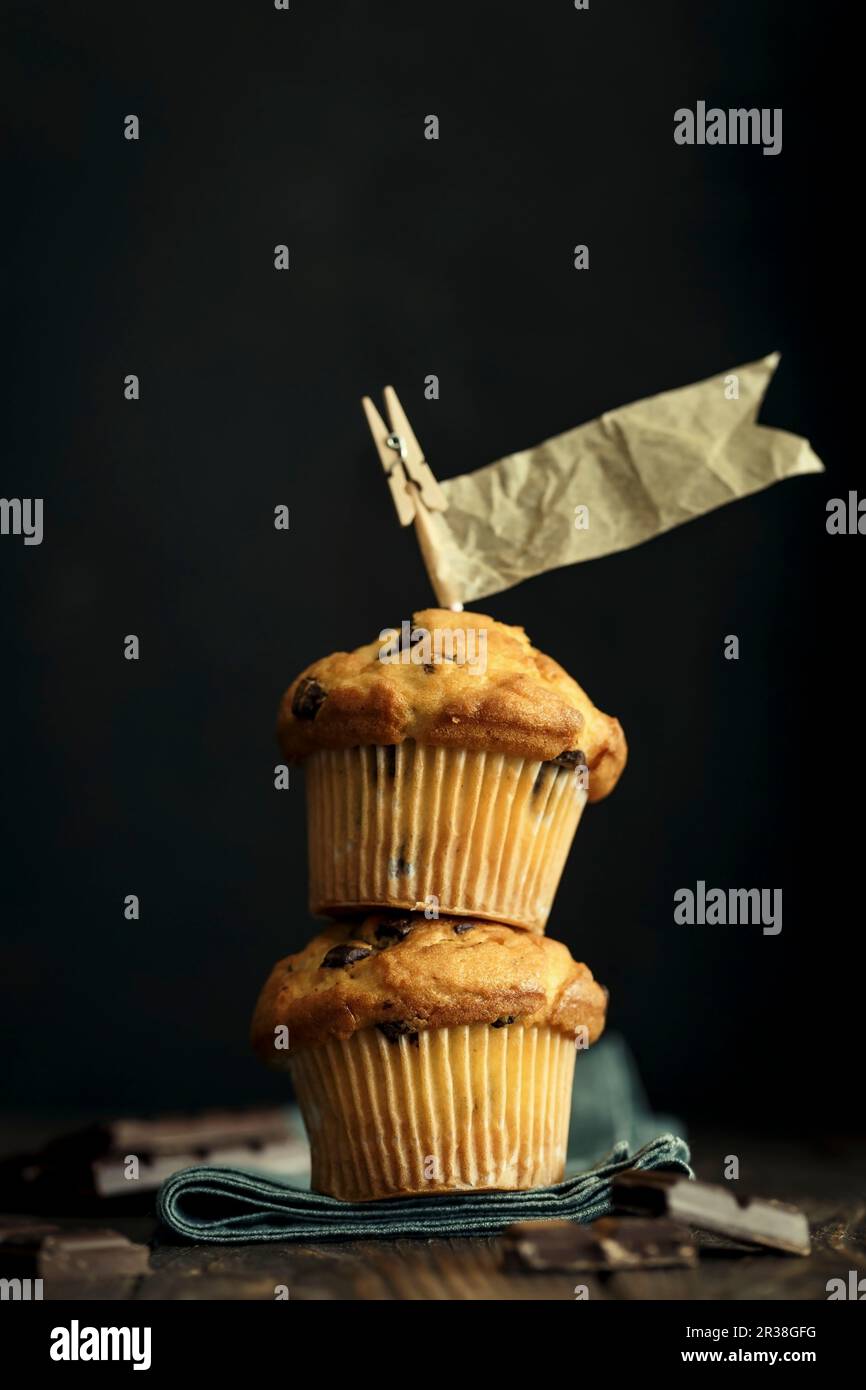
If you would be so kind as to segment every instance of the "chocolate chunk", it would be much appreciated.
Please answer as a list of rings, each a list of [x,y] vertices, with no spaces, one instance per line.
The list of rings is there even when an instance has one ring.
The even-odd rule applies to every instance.
[[[247,1144],[254,1140],[277,1142],[284,1140],[290,1132],[282,1107],[259,1107],[239,1110],[206,1110],[196,1113],[180,1113],[151,1118],[117,1118],[52,1141],[47,1151],[59,1159],[120,1154],[182,1155],[202,1147],[209,1149]]]
[[[262,1155],[269,1167],[287,1173],[300,1171],[306,1159],[305,1148],[282,1107],[263,1107],[241,1110],[208,1110],[191,1114],[172,1114],[150,1119],[118,1118],[56,1138],[37,1152],[6,1159],[5,1185],[15,1193],[15,1206],[26,1211],[68,1209],[72,1202],[76,1213],[102,1210],[109,1202],[112,1210],[150,1209],[153,1192],[177,1169],[193,1166],[203,1155],[212,1166],[243,1165],[245,1153]],[[126,1160],[130,1154],[138,1159],[137,1174],[131,1178]]]
[[[388,865],[388,874],[390,878],[411,877],[414,872],[414,866],[412,861],[404,856],[405,847],[401,847],[399,854],[395,859],[389,860]]]
[[[394,1043],[399,1041],[400,1037],[406,1037],[411,1045],[418,1046],[418,1033],[410,1024],[404,1021],[386,1021],[376,1025],[377,1029],[384,1035],[389,1042]]]
[[[214,1167],[255,1165],[260,1163],[266,1168],[288,1174],[302,1171],[306,1160],[305,1145],[299,1136],[291,1137],[289,1126],[284,1123],[283,1132],[280,1138],[271,1138],[264,1132],[259,1135],[251,1133],[245,1138],[234,1140],[227,1139],[215,1145],[205,1142],[173,1155],[141,1156],[137,1180],[127,1177],[125,1155],[116,1155],[98,1160],[93,1165],[93,1181],[99,1198],[124,1198],[128,1202],[140,1201],[145,1195],[154,1192],[173,1172],[202,1163]]]
[[[687,1228],[665,1220],[604,1217],[586,1226],[569,1220],[519,1222],[507,1227],[503,1234],[506,1262],[510,1266],[537,1271],[558,1271],[565,1272],[676,1267],[693,1267],[697,1262],[697,1252]]]
[[[492,1022],[491,1026],[495,1028],[500,1028],[514,1024],[516,1016],[512,1015],[501,1017]]]
[[[412,930],[414,925],[413,919],[405,917],[379,923],[375,930],[375,938],[382,941],[396,941],[404,939]]]
[[[663,1214],[674,1220],[742,1242],[800,1255],[809,1255],[811,1248],[808,1221],[803,1213],[796,1208],[773,1201],[753,1198],[737,1193],[733,1188],[693,1181],[673,1173],[628,1169],[614,1177],[612,1188],[613,1201],[616,1209],[632,1212]]]
[[[292,700],[292,713],[297,719],[314,720],[327,696],[327,692],[314,677],[303,677],[298,684]]]
[[[347,943],[334,946],[327,953],[321,963],[320,968],[326,968],[333,969],[346,967],[371,955],[372,951],[370,947]]]
[[[455,923],[453,927],[453,932],[458,935],[467,933],[480,924],[474,921],[462,921],[464,922]]]
[[[146,1272],[149,1265],[149,1250],[147,1246],[134,1243],[118,1232],[101,1228],[58,1231],[47,1233],[35,1229],[14,1234],[3,1240],[0,1252],[4,1268],[46,1279],[104,1278],[138,1275]]]
[[[554,765],[568,769],[572,769],[581,765],[586,765],[587,760],[585,754],[580,750],[566,750],[551,761]]]

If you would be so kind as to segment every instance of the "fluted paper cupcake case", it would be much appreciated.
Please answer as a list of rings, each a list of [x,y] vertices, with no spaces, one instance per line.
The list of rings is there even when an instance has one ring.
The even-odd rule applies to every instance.
[[[317,915],[382,906],[415,910],[433,901],[440,912],[475,916],[543,933],[568,852],[587,799],[587,790],[575,770],[517,757],[422,745],[409,741],[399,745],[316,751],[306,762],[311,910]]]
[[[291,1063],[292,1076],[311,1144],[313,1190],[351,1201],[465,1190],[518,1190],[560,1182],[564,1172],[576,1047],[573,1039],[552,1028],[479,1024],[424,1031],[391,1041],[375,1028],[361,1030],[346,1041],[335,1040],[300,1051]]]

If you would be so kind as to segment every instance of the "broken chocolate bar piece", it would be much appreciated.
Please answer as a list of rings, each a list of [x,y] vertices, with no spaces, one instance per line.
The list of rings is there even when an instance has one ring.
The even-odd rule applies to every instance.
[[[278,1107],[263,1107],[249,1110],[207,1110],[196,1113],[181,1113],[148,1118],[121,1118],[109,1120],[52,1141],[48,1147],[52,1154],[71,1153],[84,1157],[94,1157],[105,1154],[177,1154],[250,1143],[258,1145],[285,1139],[288,1132],[286,1112]]]
[[[308,1148],[281,1106],[232,1111],[210,1110],[194,1114],[177,1114],[151,1118],[117,1118],[55,1139],[38,1152],[6,1159],[1,1170],[8,1204],[19,1210],[56,1212],[68,1198],[72,1202],[78,1216],[90,1201],[98,1208],[103,1198],[122,1199],[129,1207],[150,1206],[152,1192],[175,1171],[203,1163],[219,1166],[258,1167],[287,1175],[303,1170],[308,1162]]]
[[[154,1192],[170,1176],[181,1169],[200,1166],[260,1168],[271,1173],[289,1175],[304,1171],[309,1161],[309,1150],[301,1139],[294,1139],[270,1143],[239,1143],[214,1148],[200,1147],[184,1154],[158,1155],[140,1159],[137,1168],[131,1168],[125,1157],[112,1155],[96,1160],[90,1165],[89,1173],[95,1195],[100,1198],[132,1198]]]
[[[604,1271],[679,1267],[693,1267],[697,1261],[697,1252],[687,1228],[666,1220],[603,1217],[588,1225],[582,1225],[569,1220],[520,1222],[509,1226],[503,1234],[507,1263],[511,1266],[534,1271]]]
[[[811,1250],[808,1220],[798,1209],[778,1202],[740,1195],[730,1188],[691,1180],[673,1173],[630,1169],[614,1177],[612,1188],[614,1205],[619,1211],[658,1214],[699,1229],[716,1233],[747,1244],[765,1247],[796,1255],[809,1255]]]
[[[151,1119],[114,1121],[108,1130],[111,1140],[109,1152],[166,1154],[171,1155],[190,1151],[208,1151],[214,1148],[233,1147],[247,1144],[257,1147],[284,1140],[290,1130],[285,1109],[268,1107],[255,1109],[232,1111],[215,1110],[183,1115],[166,1115]]]
[[[0,1242],[0,1262],[2,1268],[25,1276],[59,1280],[137,1276],[147,1272],[149,1265],[149,1250],[147,1246],[134,1243],[119,1232],[101,1228],[88,1228],[47,1231],[34,1225],[30,1227],[23,1226],[5,1234]]]

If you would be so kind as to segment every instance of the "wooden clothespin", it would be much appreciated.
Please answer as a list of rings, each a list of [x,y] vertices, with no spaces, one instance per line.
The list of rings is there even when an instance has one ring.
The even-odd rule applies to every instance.
[[[423,452],[393,387],[387,386],[384,391],[385,408],[390,423],[386,425],[370,397],[362,397],[362,404],[391,493],[401,526],[414,523],[423,558],[439,602],[454,609],[462,609],[462,604],[446,578],[439,576],[435,541],[429,513],[447,511],[447,499],[425,459]]]
[[[401,525],[405,526],[414,521],[420,506],[433,511],[447,510],[447,501],[424,457],[420,446],[393,387],[387,386],[384,391],[385,406],[391,426],[386,426],[370,397],[366,396],[361,401],[391,492]]]

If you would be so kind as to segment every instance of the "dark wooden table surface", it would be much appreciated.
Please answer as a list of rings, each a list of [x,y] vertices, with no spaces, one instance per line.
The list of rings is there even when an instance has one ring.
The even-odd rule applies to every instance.
[[[698,1268],[590,1275],[520,1273],[503,1268],[503,1247],[499,1239],[361,1242],[305,1245],[187,1246],[161,1242],[151,1217],[68,1211],[48,1213],[59,1225],[106,1225],[153,1246],[148,1275],[109,1282],[83,1279],[45,1287],[45,1298],[85,1300],[274,1300],[276,1285],[286,1286],[291,1300],[574,1300],[576,1283],[587,1285],[591,1299],[826,1300],[828,1279],[866,1276],[866,1140],[817,1141],[806,1134],[800,1143],[701,1133],[691,1136],[697,1175],[709,1181],[722,1181],[725,1155],[736,1154],[740,1162],[739,1190],[795,1203],[807,1213],[813,1232],[813,1253],[807,1259],[746,1250],[709,1236],[701,1237]],[[6,1125],[3,1132],[3,1151],[19,1149],[25,1125]]]

